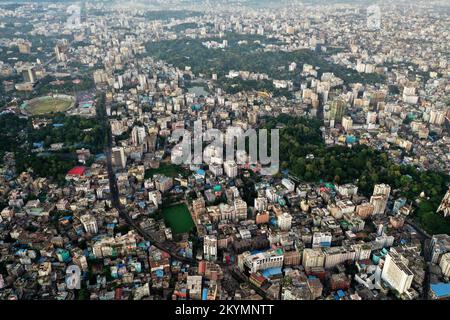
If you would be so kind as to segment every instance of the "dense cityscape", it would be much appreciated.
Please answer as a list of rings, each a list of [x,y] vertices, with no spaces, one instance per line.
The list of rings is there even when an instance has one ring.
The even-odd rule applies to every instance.
[[[262,1],[188,0],[152,1],[0,1],[0,133],[0,300],[450,300],[450,5],[449,1]],[[244,138],[245,150],[234,151],[234,141],[251,131],[279,133],[279,162],[275,174],[264,174],[269,164],[250,156],[254,141]],[[202,161],[181,161],[185,155],[177,131],[193,133],[192,146],[200,145]],[[224,149],[208,144],[211,130],[227,134],[224,142],[231,142],[236,160],[224,159]]]

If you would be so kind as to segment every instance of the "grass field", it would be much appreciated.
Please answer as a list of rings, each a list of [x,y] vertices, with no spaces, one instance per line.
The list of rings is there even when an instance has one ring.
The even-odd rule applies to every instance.
[[[164,208],[162,213],[165,222],[167,226],[171,228],[173,233],[176,234],[185,233],[191,231],[194,227],[194,223],[191,217],[188,207],[184,204],[179,204],[170,207]]]
[[[72,106],[73,102],[69,99],[55,98],[47,98],[34,101],[27,106],[27,111],[33,115],[40,115],[47,114],[53,112],[64,112],[68,110]]]
[[[152,178],[154,174],[161,174],[173,178],[178,177],[178,173],[183,175],[184,171],[182,167],[173,164],[161,163],[160,167],[156,169],[150,169],[146,170],[145,175],[145,179]]]

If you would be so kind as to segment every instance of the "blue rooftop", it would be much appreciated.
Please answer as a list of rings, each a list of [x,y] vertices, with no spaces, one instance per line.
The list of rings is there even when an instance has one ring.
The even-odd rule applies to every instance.
[[[439,283],[435,284],[432,284],[430,285],[431,289],[438,298],[442,298],[450,296],[450,283]]]
[[[263,276],[267,278],[272,276],[282,274],[282,269],[279,267],[275,268],[272,268],[266,269],[263,271],[262,272]]]
[[[208,293],[208,289],[206,288],[205,287],[202,291],[202,300],[207,300]]]

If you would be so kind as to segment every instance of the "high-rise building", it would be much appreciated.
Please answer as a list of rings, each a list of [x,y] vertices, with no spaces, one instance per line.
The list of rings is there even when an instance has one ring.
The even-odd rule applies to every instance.
[[[123,147],[115,147],[113,148],[112,149],[112,165],[116,167],[126,168],[126,162],[127,160],[124,149]]]
[[[312,267],[323,267],[324,265],[325,260],[325,256],[321,248],[316,248],[312,249],[306,248],[303,252],[302,263],[305,268]]]
[[[131,133],[131,137],[133,145],[137,146],[142,145],[145,141],[146,134],[146,130],[145,127],[141,126],[134,126]]]
[[[440,234],[436,235],[433,235],[432,239],[431,239],[429,247],[429,251],[430,261],[435,264],[438,264],[441,258],[445,253],[450,252],[450,236],[446,234]]]
[[[204,251],[204,259],[210,261],[216,261],[217,259],[217,240],[216,236],[212,235],[206,235],[204,238],[203,253]]]
[[[291,229],[292,221],[292,215],[287,212],[285,212],[283,213],[277,217],[277,223],[279,228],[283,231],[287,231]]]
[[[409,261],[400,254],[391,251],[385,256],[385,260],[381,276],[382,280],[386,282],[389,286],[397,291],[401,294],[407,291],[411,286],[414,275],[407,265]]]
[[[441,269],[443,275],[447,277],[450,277],[450,253],[445,253],[441,258],[439,265]]]
[[[445,217],[450,216],[450,187],[437,210],[438,213],[442,213],[444,216]]]
[[[237,165],[234,160],[229,160],[224,163],[224,171],[226,175],[230,178],[234,178],[237,176],[238,170]]]
[[[29,83],[36,83],[37,79],[36,78],[36,73],[33,67],[31,67],[24,69],[22,72],[22,74],[24,78],[24,82]]]
[[[330,108],[329,106],[330,115],[329,113],[330,119],[330,120],[334,120],[337,122],[341,122],[344,115],[345,115],[346,109],[346,102],[341,98],[335,100],[330,102]]]
[[[259,197],[254,199],[254,207],[256,211],[261,212],[267,209],[268,203],[267,198],[263,197]]]
[[[372,196],[370,200],[370,203],[373,207],[373,214],[383,214],[385,211],[387,203],[385,196],[379,195],[375,195],[377,196]]]
[[[238,220],[237,221],[241,220],[245,220],[247,217],[247,203],[243,200],[240,198],[238,198],[234,200],[234,206],[235,216],[234,220]]]
[[[18,43],[18,48],[20,53],[23,54],[30,54],[31,52],[31,43],[26,41],[22,41]]]
[[[91,215],[90,214],[86,214],[80,217],[81,224],[82,223],[85,230],[87,232],[92,234],[96,234],[98,231],[98,227],[96,219]]]
[[[342,119],[342,127],[343,127],[346,132],[347,130],[347,132],[351,130],[353,125],[353,121],[351,117],[349,116],[344,116]]]
[[[387,204],[388,199],[390,194],[391,188],[389,185],[385,184],[378,184],[374,186],[374,189],[373,194],[370,200],[370,202],[374,207],[374,214],[382,214],[385,212]]]
[[[378,184],[374,186],[373,196],[374,195],[384,195],[388,197],[389,197],[391,189],[391,187],[387,184]]]

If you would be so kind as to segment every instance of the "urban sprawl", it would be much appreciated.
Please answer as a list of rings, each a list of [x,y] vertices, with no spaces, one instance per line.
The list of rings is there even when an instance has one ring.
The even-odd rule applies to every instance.
[[[355,3],[242,1],[234,3],[212,1],[96,2],[83,3],[78,17],[68,1],[0,3],[0,299],[7,300],[317,300],[381,300],[450,299],[450,63],[450,7],[447,1],[379,1],[373,15],[368,15],[369,4]],[[235,160],[224,159],[224,149],[211,146],[202,149],[204,162],[175,164],[173,160],[183,156],[173,132],[182,128],[192,133],[197,121],[204,131],[215,128],[224,133],[229,129],[279,129],[279,171],[273,175],[263,175],[264,164],[249,158],[246,151],[236,152]],[[193,142],[207,143],[209,136],[193,135]]]

